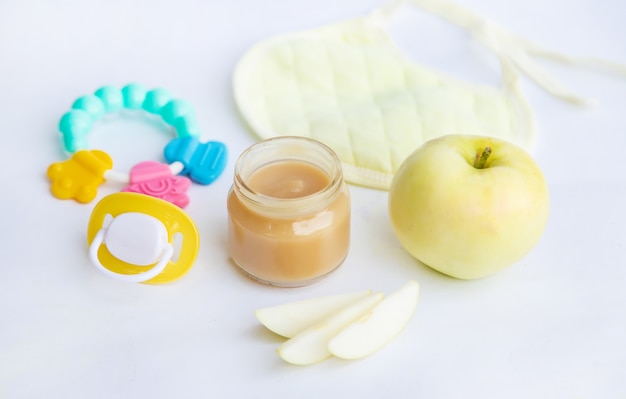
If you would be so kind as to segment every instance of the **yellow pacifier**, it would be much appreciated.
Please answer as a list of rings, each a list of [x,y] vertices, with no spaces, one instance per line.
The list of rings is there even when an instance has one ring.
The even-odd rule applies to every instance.
[[[138,282],[156,284],[171,282],[183,276],[192,266],[197,256],[199,248],[199,236],[196,226],[189,216],[177,206],[155,197],[129,192],[120,192],[105,197],[93,208],[88,227],[88,234],[89,255],[94,267],[107,276],[125,282]]]

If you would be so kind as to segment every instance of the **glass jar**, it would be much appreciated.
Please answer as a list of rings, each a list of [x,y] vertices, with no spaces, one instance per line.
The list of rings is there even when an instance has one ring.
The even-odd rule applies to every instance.
[[[235,264],[252,278],[267,284],[286,287],[292,287],[308,285],[326,276],[340,265],[348,253],[350,237],[350,198],[348,189],[343,179],[341,163],[336,154],[326,145],[308,138],[287,136],[265,140],[251,146],[241,154],[235,164],[234,181],[227,198],[230,255]]]

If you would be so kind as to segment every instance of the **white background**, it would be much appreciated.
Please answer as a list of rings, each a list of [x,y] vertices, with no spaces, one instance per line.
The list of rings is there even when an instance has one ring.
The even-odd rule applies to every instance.
[[[340,269],[322,282],[300,289],[275,289],[249,281],[230,265],[226,248],[226,197],[236,156],[256,140],[237,114],[231,91],[231,75],[237,61],[251,45],[274,34],[315,27],[366,13],[380,3],[374,0],[261,1],[127,0],[85,1],[3,0],[0,4],[0,50],[1,182],[0,289],[0,397],[5,398],[348,398],[626,398],[626,174],[626,77],[540,62],[543,67],[577,93],[597,99],[595,108],[579,108],[554,99],[525,78],[522,86],[537,118],[539,141],[534,154],[549,183],[553,203],[548,228],[538,246],[518,264],[490,278],[463,282],[439,274],[415,262],[396,242],[386,214],[387,193],[353,186],[353,236],[350,254]],[[123,284],[102,276],[88,263],[85,228],[94,202],[84,205],[51,197],[45,172],[49,164],[63,159],[56,123],[76,98],[107,84],[122,86],[131,81],[166,89],[195,105],[205,140],[221,140],[231,154],[226,171],[212,186],[192,186],[188,211],[201,232],[201,249],[195,266],[182,280],[166,285]],[[255,308],[302,298],[367,289],[391,292],[410,279],[419,280],[422,290],[418,311],[400,337],[374,355],[355,363],[331,359],[309,368],[286,365],[274,352],[282,340],[261,328],[252,314]],[[596,56],[626,63],[625,1],[529,0],[517,1],[459,0],[461,4],[529,39],[568,54]],[[395,17],[392,33],[405,50],[418,61],[472,82],[497,85],[499,76],[497,60],[462,31],[409,7]],[[120,170],[146,159],[158,159],[169,136],[130,117],[99,124],[90,137],[91,146],[109,151]],[[108,184],[100,189],[98,199],[119,189]]]

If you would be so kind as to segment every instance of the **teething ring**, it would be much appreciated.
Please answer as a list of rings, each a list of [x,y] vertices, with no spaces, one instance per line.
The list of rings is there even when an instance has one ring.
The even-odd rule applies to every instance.
[[[174,99],[168,91],[160,88],[149,90],[138,84],[125,85],[122,89],[112,86],[103,86],[92,94],[79,97],[72,105],[71,109],[60,118],[59,127],[65,152],[72,157],[68,160],[51,164],[46,172],[51,182],[51,193],[59,199],[74,199],[79,202],[86,203],[94,199],[97,194],[97,187],[106,181],[112,181],[127,184],[123,191],[133,191],[154,196],[172,202],[181,207],[186,206],[189,201],[184,192],[190,184],[184,180],[190,180],[203,185],[209,184],[221,174],[226,164],[227,150],[222,143],[214,141],[199,143],[200,130],[192,106],[184,100]],[[173,127],[177,136],[166,145],[163,153],[168,164],[159,165],[155,162],[144,162],[137,165],[128,173],[113,170],[113,161],[107,153],[99,150],[88,150],[87,137],[94,124],[106,114],[117,112],[122,110],[137,110],[160,116],[164,122]],[[160,195],[149,190],[143,191],[142,187],[163,187],[167,186],[176,187],[175,192],[170,192]]]

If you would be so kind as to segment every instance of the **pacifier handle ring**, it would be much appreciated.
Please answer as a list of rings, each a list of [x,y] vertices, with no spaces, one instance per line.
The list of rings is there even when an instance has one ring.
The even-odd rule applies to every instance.
[[[114,272],[103,266],[98,257],[98,249],[103,242],[106,229],[99,230],[89,248],[89,255],[93,265],[99,271],[108,277],[124,282],[133,283],[139,283],[144,282],[153,278],[160,274],[165,268],[174,254],[174,249],[172,245],[168,243],[161,258],[157,264],[148,271],[136,274],[123,274]]]

